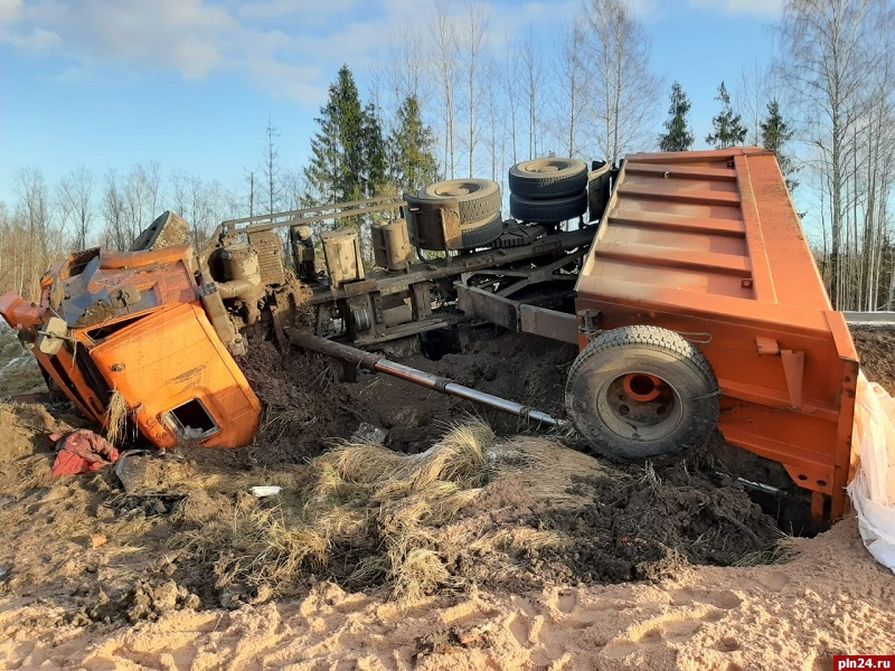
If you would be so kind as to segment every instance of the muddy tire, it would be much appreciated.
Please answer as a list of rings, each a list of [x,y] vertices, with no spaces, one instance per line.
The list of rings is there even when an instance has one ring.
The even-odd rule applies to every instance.
[[[716,378],[708,361],[696,347],[672,331],[654,326],[635,325],[607,331],[595,338],[578,356],[570,369],[565,391],[565,404],[569,415],[579,432],[603,455],[618,460],[653,458],[681,453],[704,445],[712,435],[718,420],[720,394]]]
[[[495,216],[499,217],[501,206],[501,196],[499,184],[490,180],[468,179],[459,179],[439,182],[428,186],[420,190],[418,195],[425,198],[436,199],[440,198],[457,200],[459,212],[461,229],[468,224],[472,230],[492,221]]]
[[[539,223],[554,223],[576,218],[586,212],[588,204],[587,191],[583,190],[575,194],[558,198],[552,198],[548,200],[540,200],[523,197],[511,192],[510,201],[510,212],[512,217],[521,221]]]
[[[567,158],[542,158],[519,163],[510,168],[508,178],[509,187],[512,194],[533,199],[550,199],[578,194],[586,188],[588,179],[587,166],[584,162]]]

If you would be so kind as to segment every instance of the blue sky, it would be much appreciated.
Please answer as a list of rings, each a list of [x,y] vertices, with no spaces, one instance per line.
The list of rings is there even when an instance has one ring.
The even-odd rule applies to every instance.
[[[229,0],[83,0],[79,2],[0,0],[0,200],[11,200],[13,176],[21,166],[38,166],[52,182],[81,164],[100,176],[110,167],[124,172],[136,162],[158,160],[165,171],[181,170],[234,187],[242,184],[245,169],[259,166],[268,114],[279,128],[281,164],[296,169],[306,160],[315,116],[336,71],[344,61],[354,70],[363,93],[387,41],[402,26],[424,26],[433,4],[406,0],[267,0],[247,4]],[[691,119],[699,147],[710,125],[717,85],[724,78],[734,90],[742,69],[767,64],[773,57],[773,36],[769,27],[779,12],[780,0],[633,0],[630,4],[651,38],[653,71],[668,84],[679,79],[694,103]],[[512,33],[532,29],[545,45],[554,43],[561,23],[574,17],[580,0],[513,2],[495,0],[489,4],[491,30]]]

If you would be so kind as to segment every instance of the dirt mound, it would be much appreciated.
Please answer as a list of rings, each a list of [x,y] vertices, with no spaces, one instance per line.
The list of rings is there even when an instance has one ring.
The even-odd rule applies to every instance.
[[[423,451],[435,443],[451,423],[462,417],[483,419],[502,435],[528,432],[531,428],[517,418],[382,375],[356,370],[357,382],[343,382],[345,372],[338,363],[318,355],[294,350],[283,355],[272,342],[253,332],[247,356],[239,362],[264,406],[261,428],[252,446],[238,455],[245,465],[258,467],[302,462],[324,452],[336,438],[351,439],[363,421],[386,430],[385,446],[408,454]],[[526,403],[548,412],[563,414],[563,398],[556,390],[563,388],[566,372],[576,353],[575,348],[532,336],[499,334],[493,329],[485,328],[475,331],[473,341],[464,354],[448,354],[435,362],[418,353],[400,360],[408,365],[453,379],[461,383]]]
[[[567,371],[576,354],[576,348],[535,336],[500,333],[490,327],[475,330],[468,348],[463,354],[448,354],[435,361],[418,354],[402,359],[402,363],[451,379],[468,386],[527,404],[549,413],[564,415],[562,391]],[[388,430],[384,445],[392,449],[408,453],[420,452],[434,444],[450,424],[462,418],[474,418],[484,420],[500,435],[530,434],[532,427],[515,417],[386,376],[363,375],[356,383],[343,385],[352,409],[364,419]]]
[[[852,335],[859,353],[861,367],[867,377],[870,381],[878,383],[891,392],[895,392],[895,330],[879,328],[869,328],[851,327]]]
[[[46,406],[38,404],[0,404],[0,433],[4,437],[0,443],[0,491],[3,499],[12,498],[24,491],[37,487],[45,486],[52,482],[49,470],[55,457],[49,435],[55,432],[64,432],[83,425],[82,421],[66,412],[70,407],[66,404],[55,406]]]
[[[776,546],[782,534],[742,488],[722,483],[714,474],[677,465],[658,470],[648,466],[639,472],[613,471],[584,479],[577,487],[593,501],[581,509],[540,516],[534,520],[540,527],[559,530],[574,539],[573,545],[553,554],[549,563],[562,581],[617,582],[633,580],[651,580],[675,574],[686,564],[732,565],[765,562],[775,558]],[[558,566],[565,566],[565,571],[558,573]]]
[[[183,534],[176,541],[191,555],[207,561],[221,599],[232,604],[234,598],[251,603],[304,592],[318,579],[331,580],[350,590],[385,587],[401,598],[468,590],[472,585],[515,590],[538,588],[554,582],[611,582],[658,579],[690,563],[730,564],[747,558],[754,562],[770,557],[781,533],[740,488],[711,481],[708,475],[681,466],[658,473],[651,467],[621,471],[548,439],[519,437],[501,440],[484,423],[457,426],[426,452],[406,456],[377,445],[345,445],[318,458],[274,499],[259,501],[243,496],[231,515]]]
[[[331,361],[318,355],[296,351],[283,355],[270,340],[254,336],[248,354],[240,360],[240,365],[263,404],[263,415],[260,429],[252,445],[244,451],[248,463],[260,466],[301,462],[325,450],[329,438],[349,435],[360,421],[347,403],[345,389],[334,383],[338,372]]]

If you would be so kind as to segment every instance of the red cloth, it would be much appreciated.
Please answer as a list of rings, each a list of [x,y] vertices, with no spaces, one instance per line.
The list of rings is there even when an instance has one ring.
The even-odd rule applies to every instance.
[[[94,472],[109,464],[114,463],[118,460],[119,454],[117,450],[109,441],[95,433],[85,429],[79,429],[66,435],[58,434],[53,434],[49,437],[55,442],[58,453],[52,469],[53,476],[72,475]]]

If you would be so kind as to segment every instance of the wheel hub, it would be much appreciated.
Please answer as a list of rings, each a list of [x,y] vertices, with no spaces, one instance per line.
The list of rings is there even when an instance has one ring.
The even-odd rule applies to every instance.
[[[655,376],[641,373],[627,374],[623,380],[622,385],[626,395],[635,402],[642,403],[648,403],[657,399],[661,394],[661,389],[662,383],[661,379]]]
[[[631,372],[617,377],[606,385],[597,399],[597,411],[605,425],[621,437],[631,440],[646,441],[659,440],[673,431],[681,420],[681,404],[677,392],[664,380],[652,374],[643,372]]]

